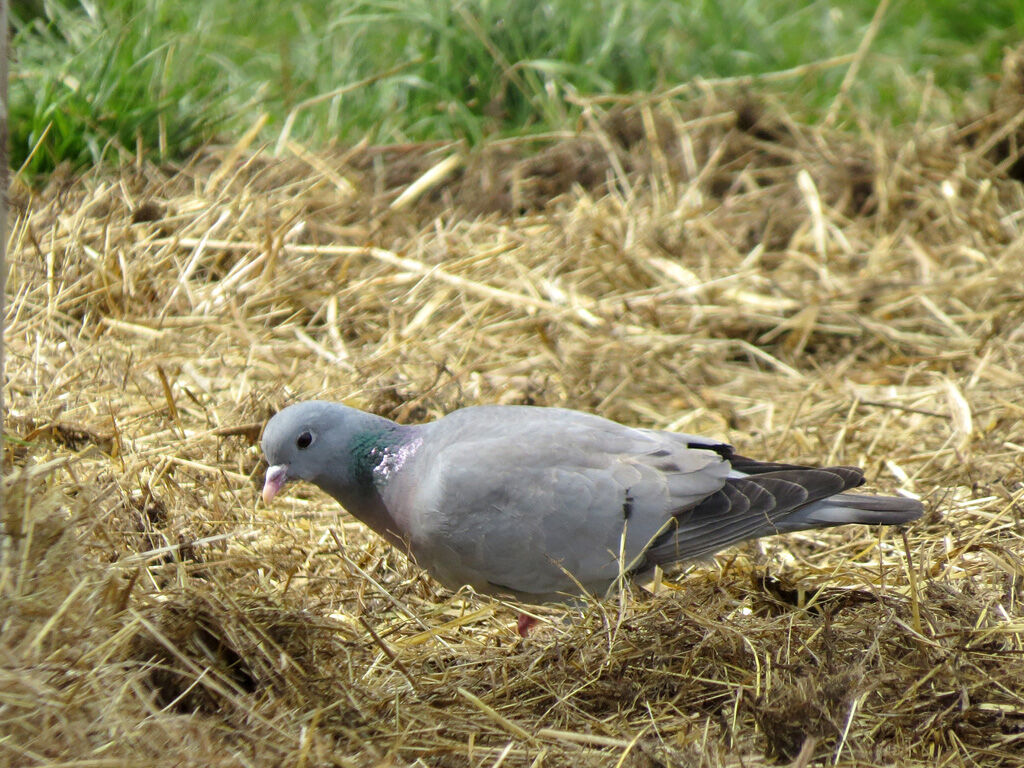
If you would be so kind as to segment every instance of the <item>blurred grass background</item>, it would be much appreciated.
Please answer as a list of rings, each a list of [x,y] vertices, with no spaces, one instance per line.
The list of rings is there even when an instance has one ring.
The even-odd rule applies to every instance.
[[[312,146],[365,139],[386,143],[462,137],[475,144],[489,137],[573,129],[589,96],[656,91],[694,80],[770,73],[856,51],[877,8],[875,0],[835,2],[776,0],[725,0],[685,2],[594,0],[583,13],[577,0],[520,3],[513,0],[312,0],[260,5],[219,0],[16,0],[12,7],[15,59],[10,90],[12,166],[30,176],[67,164],[74,168],[142,155],[161,160],[181,159],[213,137],[238,135],[266,115],[265,136],[271,140],[288,124],[289,137]],[[899,125],[933,112],[945,118],[989,93],[1002,50],[1024,37],[1024,4],[1016,0],[892,0],[849,95],[849,106],[842,116]],[[811,121],[823,114],[835,97],[847,67],[820,68],[778,86],[774,93],[795,114]]]

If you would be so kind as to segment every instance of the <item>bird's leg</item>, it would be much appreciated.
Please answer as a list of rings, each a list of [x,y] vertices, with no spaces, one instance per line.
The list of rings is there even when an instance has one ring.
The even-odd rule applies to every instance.
[[[517,622],[517,629],[518,633],[521,637],[526,638],[532,628],[539,623],[538,619],[525,613],[520,613]]]

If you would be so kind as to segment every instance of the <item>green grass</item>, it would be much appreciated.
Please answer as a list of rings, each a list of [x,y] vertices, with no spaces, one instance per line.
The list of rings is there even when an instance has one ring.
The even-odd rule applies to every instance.
[[[662,0],[551,0],[537,4],[502,0],[369,0],[253,4],[216,0],[118,0],[46,2],[15,3],[15,61],[10,96],[12,165],[38,174],[65,162],[74,166],[122,160],[139,150],[164,160],[182,157],[216,133],[234,137],[266,112],[268,139],[278,135],[293,111],[292,138],[314,145],[336,140],[393,142],[452,137],[478,142],[487,137],[570,127],[580,114],[570,96],[659,90],[688,80],[770,72],[856,50],[875,9],[873,0],[852,0],[842,3],[741,0],[666,2]],[[914,118],[921,106],[922,85],[930,76],[948,97],[942,109],[973,97],[997,68],[1002,48],[1024,35],[1024,8],[1015,0],[894,0],[850,96],[855,109],[894,123]],[[845,70],[836,68],[786,83],[778,92],[789,106],[813,119],[831,104]]]

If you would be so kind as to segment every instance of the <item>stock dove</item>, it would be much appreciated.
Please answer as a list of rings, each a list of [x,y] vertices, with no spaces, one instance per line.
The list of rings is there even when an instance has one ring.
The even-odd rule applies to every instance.
[[[565,601],[586,592],[602,596],[623,574],[632,575],[683,560],[705,557],[736,543],[768,535],[854,523],[898,525],[920,517],[922,504],[910,498],[845,493],[865,482],[861,469],[850,467],[816,468],[752,460],[735,454],[729,445],[694,435],[628,427],[591,414],[559,408],[519,406],[479,406],[460,409],[432,423],[409,427],[335,402],[307,401],[287,407],[269,419],[261,443],[269,465],[262,496],[268,504],[288,480],[301,479],[315,484],[449,588],[471,585],[479,593],[512,595],[525,602]]]

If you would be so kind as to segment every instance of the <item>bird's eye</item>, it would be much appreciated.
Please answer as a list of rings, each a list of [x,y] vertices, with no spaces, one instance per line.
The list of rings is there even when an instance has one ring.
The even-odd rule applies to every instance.
[[[308,430],[301,433],[296,440],[296,445],[300,450],[308,448],[313,443],[313,434]]]

